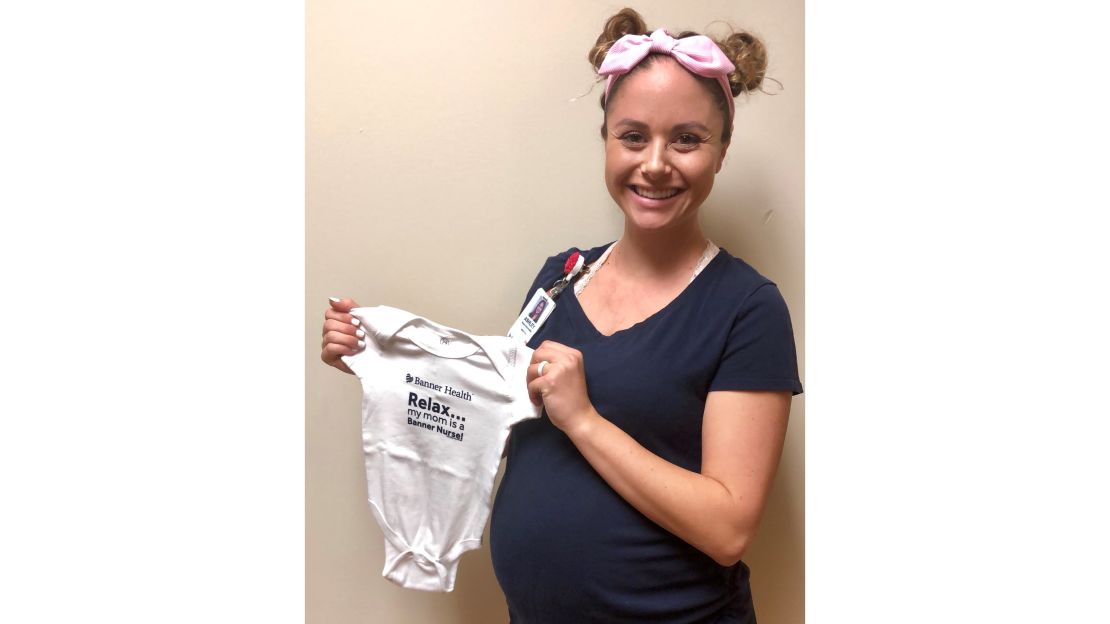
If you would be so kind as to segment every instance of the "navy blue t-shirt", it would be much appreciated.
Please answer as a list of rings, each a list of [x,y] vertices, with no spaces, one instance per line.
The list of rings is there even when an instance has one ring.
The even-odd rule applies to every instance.
[[[569,439],[545,417],[516,424],[511,434],[505,471],[492,511],[490,544],[495,573],[505,593],[512,624],[755,622],[746,564],[725,567],[651,521],[619,496],[593,469]],[[679,466],[700,473],[702,420],[707,393],[714,390],[784,390],[801,393],[792,327],[786,305],[775,284],[723,249],[685,290],[659,312],[629,328],[604,337],[585,316],[570,286],[557,298],[555,311],[528,343],[532,348],[549,339],[582,351],[589,397],[597,411],[650,451]],[[552,285],[560,276],[570,250],[548,259],[527,294]],[[584,252],[588,264],[599,258],[607,245]]]

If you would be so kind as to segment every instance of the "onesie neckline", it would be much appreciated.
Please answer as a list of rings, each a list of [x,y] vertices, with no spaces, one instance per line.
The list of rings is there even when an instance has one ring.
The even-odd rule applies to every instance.
[[[482,350],[481,346],[472,340],[466,334],[424,319],[421,323],[409,323],[396,332],[395,336],[406,340],[428,353],[444,359],[460,359],[470,357]]]
[[[410,312],[389,306],[378,306],[352,309],[349,313],[356,317],[364,310],[377,310],[377,322],[373,325],[374,335],[382,343],[398,338],[407,341],[434,356],[450,359],[462,359],[476,356],[481,352],[488,359],[502,379],[508,381],[517,365],[517,349],[515,343],[505,344],[506,337],[473,335],[435,322]],[[459,347],[447,348],[438,344],[440,336],[459,341]],[[412,333],[417,333],[421,339],[415,340]],[[470,345],[464,349],[460,347]]]

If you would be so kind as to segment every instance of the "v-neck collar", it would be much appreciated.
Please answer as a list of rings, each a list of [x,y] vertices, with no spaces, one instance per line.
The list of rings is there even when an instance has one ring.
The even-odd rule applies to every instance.
[[[696,289],[701,288],[707,274],[722,262],[727,252],[722,247],[714,257],[690,283],[664,306],[647,317],[626,328],[618,330],[608,335],[601,332],[585,312],[573,288],[568,289],[564,296],[566,303],[572,303],[568,308],[573,308],[572,317],[592,335],[601,339],[614,339],[622,335],[628,335],[639,329],[654,324],[656,320],[670,313],[680,302],[684,298]],[[598,257],[612,247],[615,241],[602,249]]]

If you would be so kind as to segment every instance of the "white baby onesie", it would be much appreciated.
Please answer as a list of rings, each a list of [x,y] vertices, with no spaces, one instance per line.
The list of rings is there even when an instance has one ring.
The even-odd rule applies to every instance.
[[[363,387],[362,428],[369,505],[384,534],[385,559],[383,576],[405,588],[452,592],[460,554],[478,548],[489,513],[493,484],[511,424],[541,415],[541,408],[532,404],[527,394],[526,373],[532,350],[505,336],[473,336],[395,308],[380,306],[351,309],[367,334],[365,350],[341,358],[359,378]]]

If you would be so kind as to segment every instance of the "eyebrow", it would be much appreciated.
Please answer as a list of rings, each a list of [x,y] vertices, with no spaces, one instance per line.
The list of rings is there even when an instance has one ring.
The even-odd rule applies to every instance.
[[[681,130],[700,130],[703,132],[708,133],[709,129],[704,125],[698,122],[691,121],[675,125],[672,130],[676,131]],[[619,120],[615,125],[618,126],[625,125],[637,128],[647,128],[647,124],[640,121],[628,118]]]

